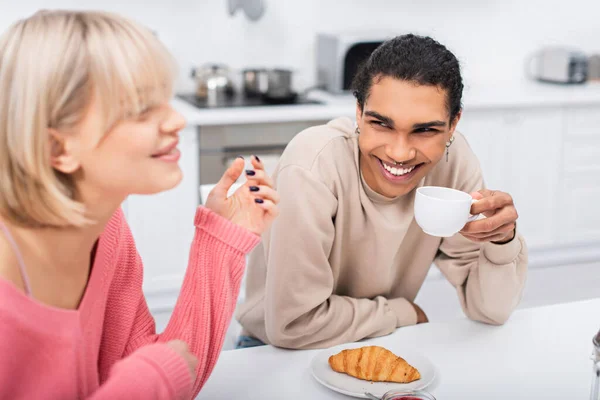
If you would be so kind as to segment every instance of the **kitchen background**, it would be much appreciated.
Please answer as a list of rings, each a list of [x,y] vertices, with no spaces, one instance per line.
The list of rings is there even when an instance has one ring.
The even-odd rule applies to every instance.
[[[114,0],[33,0],[14,1],[4,0],[5,6],[0,14],[0,28],[4,29],[13,21],[43,8],[99,9],[118,12],[136,19],[154,30],[174,54],[182,69],[178,90],[193,90],[193,82],[189,77],[190,67],[217,60],[235,68],[258,64],[289,67],[297,71],[297,86],[301,89],[315,83],[315,36],[318,31],[385,31],[422,33],[431,35],[449,47],[461,60],[467,84],[514,85],[523,79],[524,60],[527,55],[545,45],[561,44],[574,45],[586,51],[600,51],[600,28],[598,24],[600,2],[592,0],[552,1],[542,0],[456,0],[452,1],[432,0],[267,0],[264,16],[257,22],[250,21],[239,11],[233,18],[228,15],[226,0],[133,0],[126,2]]]
[[[528,285],[521,307],[556,303],[599,296],[600,284],[600,84],[568,85],[534,84],[526,78],[525,67],[528,56],[545,46],[572,46],[589,54],[600,53],[600,2],[588,0],[556,1],[530,0],[457,0],[450,2],[438,0],[344,0],[266,0],[265,14],[257,21],[251,21],[240,11],[230,17],[226,0],[119,1],[113,0],[43,1],[26,0],[11,3],[0,14],[0,29],[5,30],[12,21],[44,8],[101,9],[122,13],[150,27],[173,53],[181,69],[176,89],[180,93],[193,93],[197,85],[190,76],[190,69],[212,62],[225,64],[237,71],[247,67],[282,67],[294,70],[294,86],[299,92],[316,84],[316,34],[323,32],[360,32],[369,35],[410,32],[431,35],[449,47],[461,60],[465,82],[465,114],[459,126],[480,158],[489,187],[508,191],[515,197],[521,217],[519,223],[531,248],[531,266]],[[190,122],[181,137],[183,183],[173,191],[150,197],[134,196],[123,205],[145,265],[145,290],[159,329],[167,322],[182,279],[193,230],[192,220],[195,209],[230,155],[225,150],[254,152],[253,146],[282,146],[302,128],[342,115],[353,117],[354,107],[350,96],[326,96],[322,105],[219,109],[198,109],[176,98],[174,105]],[[417,300],[433,321],[462,316],[453,288],[433,268]],[[233,322],[224,348],[231,348],[238,326]],[[268,160],[276,162],[276,153]]]

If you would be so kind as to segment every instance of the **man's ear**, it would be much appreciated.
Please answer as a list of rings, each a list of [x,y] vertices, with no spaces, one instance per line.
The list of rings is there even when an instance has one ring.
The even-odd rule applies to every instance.
[[[60,133],[56,130],[51,128],[48,130],[50,146],[50,160],[53,168],[65,174],[72,174],[80,168],[80,163],[73,151],[75,147],[70,139]]]
[[[450,133],[453,134],[461,118],[462,114],[462,110],[458,112],[458,113],[455,117],[450,123]]]
[[[356,121],[357,125],[360,120],[361,122],[363,111],[363,110],[357,100],[356,107]]]

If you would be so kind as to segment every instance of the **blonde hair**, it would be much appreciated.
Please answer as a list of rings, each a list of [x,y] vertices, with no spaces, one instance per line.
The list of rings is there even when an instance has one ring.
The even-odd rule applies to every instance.
[[[125,18],[105,12],[41,11],[26,19],[16,22],[0,39],[0,214],[10,222],[34,226],[81,226],[89,222],[84,205],[77,200],[76,187],[72,176],[63,174],[51,167],[50,128],[62,133],[72,132],[88,111],[92,96],[99,100],[105,123],[104,132],[108,132],[115,123],[143,112],[146,108],[167,101],[172,94],[175,64],[168,51],[150,31]]]

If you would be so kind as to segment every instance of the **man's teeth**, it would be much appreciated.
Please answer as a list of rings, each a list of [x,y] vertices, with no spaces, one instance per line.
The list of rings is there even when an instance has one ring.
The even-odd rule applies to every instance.
[[[383,162],[382,164],[387,171],[396,176],[401,176],[411,172],[417,166],[413,166],[408,168],[400,168],[392,167]]]

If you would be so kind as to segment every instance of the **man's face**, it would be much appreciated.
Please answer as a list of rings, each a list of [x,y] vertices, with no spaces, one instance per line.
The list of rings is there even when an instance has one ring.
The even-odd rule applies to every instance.
[[[420,181],[443,157],[446,147],[446,142],[451,138],[460,116],[450,122],[447,104],[447,92],[436,86],[425,86],[388,77],[375,79],[362,110],[357,106],[356,117],[359,128],[360,167],[365,180],[371,189],[387,197],[395,197],[405,195],[414,189]]]

